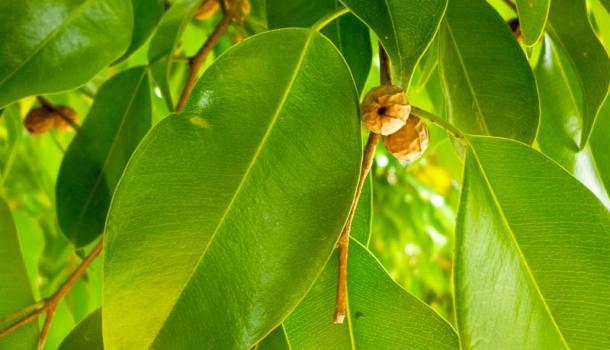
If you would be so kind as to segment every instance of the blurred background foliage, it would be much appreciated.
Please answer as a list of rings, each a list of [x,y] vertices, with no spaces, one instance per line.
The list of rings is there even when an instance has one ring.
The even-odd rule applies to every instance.
[[[412,164],[397,160],[378,146],[373,169],[373,219],[371,249],[396,282],[431,306],[450,321],[454,322],[451,276],[454,229],[463,166],[460,151],[440,128],[430,125],[430,145],[425,156]],[[16,223],[27,270],[34,290],[35,299],[40,300],[52,294],[92,247],[77,250],[62,236],[57,223],[55,203],[55,184],[63,155],[75,133],[53,130],[41,135],[30,135],[23,126],[23,120],[30,109],[38,105],[32,96],[7,107],[0,118],[0,151],[1,191],[12,209]],[[101,259],[98,259],[63,301],[54,320],[45,348],[56,349],[75,324],[101,305]],[[420,62],[410,85],[408,95],[412,103],[440,116],[445,116],[445,107],[441,90],[435,41]],[[79,89],[46,97],[54,105],[67,105],[76,110],[81,121],[85,118],[100,85],[118,72],[147,62],[148,42],[130,58],[101,72],[95,79]],[[178,95],[187,73],[188,60],[201,46],[220,18],[220,12],[209,18],[190,22],[175,53],[170,84],[174,94]],[[206,66],[235,43],[267,28],[263,0],[251,0],[252,9],[242,26],[231,26],[206,62]],[[591,0],[591,8],[597,9],[590,19],[606,49],[610,52],[610,15],[601,9],[600,0]],[[373,44],[373,63],[364,91],[379,85],[379,61],[376,48]],[[153,98],[155,124],[169,113],[157,86]],[[513,19],[517,15],[501,0],[489,0],[506,21]],[[540,44],[525,52],[531,56],[540,48]],[[376,39],[372,34],[370,43],[377,43]]]

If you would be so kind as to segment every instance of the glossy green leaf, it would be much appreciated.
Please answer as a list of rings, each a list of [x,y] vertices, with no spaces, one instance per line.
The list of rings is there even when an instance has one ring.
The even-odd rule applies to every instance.
[[[303,297],[323,268],[338,238],[346,218],[359,174],[361,147],[358,99],[349,70],[340,54],[328,39],[314,31],[302,29],[284,29],[257,35],[228,50],[202,75],[182,113],[165,118],[144,139],[133,156],[115,193],[107,224],[103,316],[105,345],[111,348],[195,348],[202,344],[221,349],[246,348],[256,343],[279,324]]]
[[[0,107],[23,97],[38,94],[57,92],[70,89],[85,83],[103,68],[119,57],[129,45],[133,24],[131,4],[124,0],[87,0],[83,1],[69,0],[48,1],[43,0],[0,1],[0,33],[3,33],[0,42]]]
[[[466,155],[464,181],[456,230],[455,287],[456,312],[461,341],[465,349],[609,349],[610,309],[610,213],[593,194],[554,162],[525,145],[511,140],[486,137],[473,137]]]
[[[607,193],[610,195],[610,136],[610,100],[608,100],[602,108],[596,122],[590,141],[590,146],[592,157],[598,171],[597,175],[601,178],[602,182]]]
[[[22,258],[21,249],[11,211],[4,199],[0,199],[0,282],[0,326],[0,330],[15,322],[15,318],[8,320],[8,316],[34,303],[31,288],[25,266]],[[0,339],[0,349],[4,350],[25,349],[34,349],[38,343],[38,328],[35,322],[21,327]]]
[[[279,326],[270,334],[266,337],[259,343],[256,345],[255,350],[292,350],[291,346],[288,340],[283,326]]]
[[[447,6],[447,0],[339,0],[375,32],[391,59],[393,69],[392,74],[396,81],[396,85],[400,82],[402,86],[408,87],[414,68],[429,45],[437,31]]]
[[[59,350],[103,350],[104,348],[102,334],[102,328],[101,309],[97,309],[78,324],[60,345]]]
[[[165,0],[131,0],[134,16],[133,33],[131,38],[131,42],[127,50],[120,59],[124,59],[128,57],[138,49],[149,37],[153,32],[160,20],[165,10]]]
[[[445,19],[440,32],[440,49],[439,64],[444,92],[447,99],[449,120],[462,130],[470,134],[502,136],[530,143],[534,140],[538,124],[539,104],[534,76],[523,52],[515,40],[508,26],[490,5],[483,0],[452,0],[449,5]]]
[[[580,151],[579,144],[583,117],[578,107],[583,100],[583,96],[577,86],[575,74],[564,53],[556,48],[552,40],[547,36],[543,45],[540,58],[534,70],[540,95],[541,111],[540,127],[537,137],[537,142],[542,152],[557,162],[581,181],[610,208],[610,200],[599,175],[600,174],[596,160],[588,146]],[[604,146],[606,137],[597,136],[596,141],[597,148],[596,155],[603,157],[607,152]]]
[[[111,197],[128,160],[141,139],[151,126],[152,118],[150,86],[147,67],[138,67],[119,73],[100,88],[89,114],[67,151],[61,165],[56,188],[57,211],[59,224],[65,236],[79,248],[96,239],[103,231]]]
[[[316,283],[307,296],[284,323],[285,331],[292,349],[454,349],[460,349],[457,335],[450,325],[426,305],[408,293],[393,281],[376,259],[358,241],[352,240],[349,252],[348,305],[348,314],[343,324],[334,324],[332,319],[335,304],[337,277],[337,254],[334,254]]]
[[[152,75],[155,81],[159,86],[165,100],[169,107],[170,111],[174,109],[174,105],[169,84],[169,77],[172,60],[172,56],[174,51],[180,43],[180,39],[187,25],[193,17],[197,9],[203,0],[176,0],[165,13],[160,21],[158,29],[151,39],[148,55],[148,59],[151,66]]]
[[[575,73],[575,87],[579,90],[583,100],[579,105],[580,114],[583,118],[581,127],[582,131],[579,142],[579,148],[585,148],[600,108],[608,93],[610,85],[610,61],[606,52],[593,31],[590,25],[585,1],[563,0],[553,0],[549,17],[548,30],[556,45],[568,56],[568,61],[572,66]]]
[[[352,72],[358,91],[362,91],[370,70],[372,58],[371,42],[368,28],[352,14],[346,14],[328,24],[321,32],[330,38],[343,54]],[[320,19],[337,9],[342,7],[337,0],[296,0],[291,1],[279,0],[266,0],[267,21],[270,29],[286,27],[310,27]]]
[[[551,0],[516,0],[518,14],[521,32],[523,36],[525,44],[529,46],[536,44],[544,32],[550,8]]]

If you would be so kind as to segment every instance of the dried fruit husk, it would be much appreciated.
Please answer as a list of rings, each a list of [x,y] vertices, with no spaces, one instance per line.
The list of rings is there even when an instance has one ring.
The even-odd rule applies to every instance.
[[[198,20],[203,20],[207,19],[211,17],[218,11],[219,7],[219,0],[205,0],[200,6],[197,10],[194,17]],[[251,7],[250,0],[243,0],[242,5],[241,11],[242,15],[247,15],[251,12]],[[230,8],[232,1],[230,0],[225,0],[225,8]]]
[[[54,127],[62,131],[74,131],[73,127],[65,120],[64,116],[68,118],[78,125],[79,121],[76,111],[70,107],[61,105],[54,108],[57,110],[53,112]]]
[[[383,141],[387,150],[398,159],[408,161],[413,161],[421,157],[428,145],[429,137],[428,128],[426,124],[418,118],[412,115],[411,115],[404,126],[396,132],[387,136],[383,136]]]
[[[371,132],[383,135],[389,135],[397,131],[404,126],[410,113],[411,109],[406,96],[401,88],[397,86],[381,86],[373,89],[364,97],[361,109],[361,117],[363,122]]]
[[[26,117],[24,121],[24,126],[30,133],[35,134],[42,134],[54,127],[54,117],[52,111],[44,107],[41,107],[30,110]]]

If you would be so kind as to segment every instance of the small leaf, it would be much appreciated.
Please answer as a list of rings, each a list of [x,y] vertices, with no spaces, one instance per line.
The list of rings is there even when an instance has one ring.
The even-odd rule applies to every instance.
[[[472,137],[466,156],[464,182],[456,229],[455,286],[457,323],[464,348],[501,349],[609,349],[610,309],[610,213],[590,191],[554,162],[526,145],[511,140],[486,137]]]
[[[64,91],[78,86],[88,81],[103,68],[119,57],[129,45],[133,24],[131,4],[124,0],[93,0],[79,1],[59,0],[55,1],[39,0],[0,1],[0,33],[4,33],[0,44],[0,108],[20,98],[32,95]]]
[[[202,75],[182,113],[164,119],[146,136],[131,159],[113,198],[105,238],[103,332],[108,348],[197,348],[202,344],[218,349],[249,348],[274,329],[300,301],[324,266],[339,236],[353,197],[360,168],[361,148],[358,98],[348,67],[332,43],[322,35],[306,29],[282,29],[254,36],[228,50]]]
[[[343,54],[352,72],[358,91],[362,91],[370,70],[372,59],[372,53],[369,29],[352,14],[346,14],[327,25],[321,32],[330,38]],[[343,7],[335,0],[318,0],[314,2],[310,0],[295,0],[291,1],[279,0],[266,0],[267,21],[270,29],[286,27],[310,27],[321,18],[335,10]]]
[[[75,327],[68,336],[64,339],[59,348],[59,350],[81,350],[85,349],[90,350],[104,350],[101,325],[102,327],[101,313],[101,309],[97,309],[88,316]]]
[[[447,0],[428,0],[424,1],[418,0],[339,0],[375,32],[390,57],[394,69],[393,74],[397,82],[400,82],[403,87],[408,87],[414,68],[434,37],[447,7]]]
[[[121,57],[119,61],[127,58],[139,48],[149,37],[153,32],[162,17],[165,10],[165,0],[131,0],[133,9],[134,19],[134,24],[131,42],[127,50]]]
[[[31,287],[21,253],[21,249],[11,211],[4,199],[0,198],[0,282],[0,328],[4,329],[18,319],[7,319],[8,316],[34,303]],[[38,343],[38,325],[33,322],[21,327],[0,339],[0,350],[29,349],[34,349]]]
[[[119,73],[101,87],[86,119],[67,151],[61,165],[56,188],[57,212],[59,224],[65,236],[79,248],[96,239],[103,231],[111,196],[129,158],[141,139],[151,126],[152,116],[149,78],[147,67],[138,67]]]
[[[583,117],[582,124],[582,132],[579,142],[579,148],[583,149],[587,143],[597,116],[609,89],[610,83],[610,61],[606,52],[593,31],[590,25],[585,1],[563,0],[553,0],[549,16],[548,31],[557,46],[567,55],[569,64],[571,64],[575,73],[575,85],[581,92],[584,100],[578,106]]]
[[[170,111],[174,110],[174,106],[169,83],[169,77],[173,52],[180,43],[180,39],[187,25],[193,17],[197,9],[203,0],[176,0],[165,13],[162,18],[158,28],[151,40],[148,55],[149,64],[151,65],[151,72],[155,81],[159,86],[161,91]]]
[[[460,349],[457,335],[450,325],[425,304],[408,293],[393,281],[376,259],[358,241],[352,240],[349,250],[348,304],[349,310],[344,324],[339,325],[333,324],[332,319],[335,302],[337,277],[337,253],[332,256],[323,272],[304,300],[284,323],[285,331],[292,349],[453,349]]]
[[[536,44],[544,32],[550,8],[551,0],[517,0],[516,2],[520,26],[521,32],[523,36],[525,44],[529,46],[532,46]]]
[[[530,143],[535,139],[539,116],[539,103],[534,77],[524,53],[515,40],[508,26],[490,5],[485,0],[452,0],[449,5],[445,19],[440,32],[440,53],[439,64],[444,92],[447,99],[449,120],[462,130],[469,134],[502,136]]]

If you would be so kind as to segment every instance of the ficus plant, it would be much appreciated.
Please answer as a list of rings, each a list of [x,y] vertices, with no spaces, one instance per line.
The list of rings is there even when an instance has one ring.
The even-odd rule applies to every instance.
[[[0,13],[0,349],[48,349],[610,349],[610,1],[603,0],[1,0]]]

